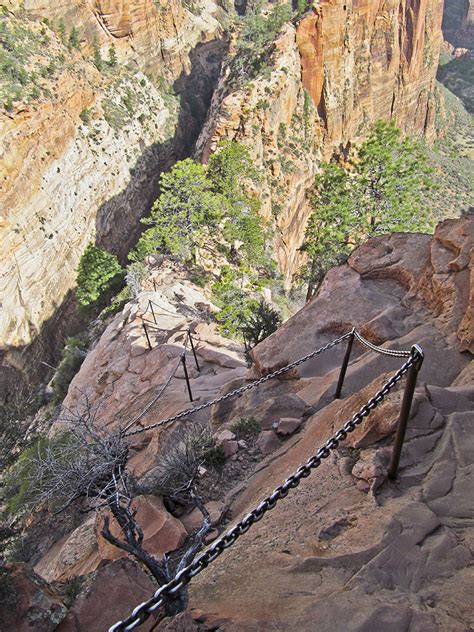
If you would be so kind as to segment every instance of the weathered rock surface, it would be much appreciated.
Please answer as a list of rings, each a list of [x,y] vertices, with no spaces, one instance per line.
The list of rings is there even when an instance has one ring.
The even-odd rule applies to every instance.
[[[440,0],[357,0],[322,0],[307,12],[296,27],[287,27],[278,40],[269,75],[258,77],[244,88],[236,89],[229,85],[225,73],[214,95],[209,118],[198,142],[198,150],[205,161],[221,138],[234,138],[248,145],[256,163],[264,168],[260,191],[266,217],[273,218],[277,230],[275,246],[281,271],[288,280],[297,271],[302,259],[299,251],[310,210],[306,195],[321,161],[346,152],[349,144],[363,137],[370,125],[377,120],[395,120],[406,132],[423,132],[429,139],[434,136],[435,82],[440,47],[443,4]]]
[[[2,578],[0,608],[0,621],[2,631],[29,632],[33,630],[40,632],[53,632],[67,614],[67,609],[57,592],[50,587],[35,574],[27,569],[25,564],[8,564],[2,573]]]
[[[469,263],[463,255],[469,251],[473,218],[441,224],[434,238],[410,235],[376,239],[354,253],[348,265],[330,271],[317,297],[275,334],[253,352],[263,372],[310,351],[309,339],[316,347],[354,323],[376,343],[399,348],[418,342],[425,350],[425,361],[415,395],[397,482],[386,481],[392,446],[391,436],[400,408],[402,389],[395,390],[314,473],[190,585],[191,607],[209,627],[218,626],[227,632],[286,630],[347,632],[451,630],[458,632],[469,630],[474,616],[472,561],[474,491],[471,484],[474,462],[472,354],[473,331],[465,337],[458,326],[469,308]],[[296,392],[319,410],[305,420],[304,428],[261,462],[247,480],[228,495],[232,518],[242,517],[310,457],[392,374],[400,362],[354,348],[342,400],[330,401],[338,374],[343,348],[335,360],[329,357],[299,368],[300,378],[279,381],[279,391]],[[252,411],[274,391],[264,389],[248,398],[249,407]],[[443,274],[444,300],[436,301],[436,274]],[[246,407],[240,398],[239,413]]]
[[[159,171],[168,169],[191,145],[205,116],[224,50],[221,38],[225,11],[212,0],[198,1],[199,11],[189,12],[180,0],[160,4],[150,0],[138,1],[60,2],[32,2],[8,4],[18,17],[9,14],[7,19],[36,30],[44,29],[50,39],[45,59],[33,60],[38,64],[63,56],[67,59],[47,81],[50,97],[15,105],[13,112],[0,114],[1,170],[0,275],[1,281],[0,349],[9,365],[30,373],[40,360],[53,361],[50,348],[61,343],[58,328],[65,330],[65,313],[58,310],[74,288],[79,258],[91,240],[124,257],[137,234],[139,221],[157,195]],[[78,30],[82,51],[68,51],[52,28],[62,19]],[[118,68],[99,72],[91,62],[93,40],[98,42],[104,61],[112,44],[117,48]],[[42,333],[43,337],[25,358],[24,349]],[[187,91],[192,90],[193,112],[187,106]],[[171,97],[165,83],[173,84],[177,96]],[[51,28],[38,20],[49,17]],[[90,120],[80,120],[86,110]]]
[[[135,604],[144,600],[155,590],[155,586],[147,574],[135,563],[127,559],[121,559],[112,563],[98,571],[74,603],[67,616],[61,624],[56,628],[57,632],[97,632],[106,630],[117,621],[126,617]],[[143,624],[143,630],[148,631],[152,630],[154,623],[153,619]]]

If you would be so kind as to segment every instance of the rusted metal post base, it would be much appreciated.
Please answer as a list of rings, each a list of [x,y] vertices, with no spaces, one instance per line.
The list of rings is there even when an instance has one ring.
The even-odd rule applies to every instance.
[[[416,387],[417,378],[423,362],[424,357],[422,349],[417,345],[412,346],[412,354],[416,354],[418,357],[417,361],[408,370],[404,394],[402,403],[400,413],[391,460],[388,471],[388,476],[392,481],[397,478],[399,463],[403,446],[412,404],[414,391]]]
[[[198,361],[197,354],[195,348],[193,339],[191,334],[191,330],[189,328],[188,333],[188,335],[191,347],[195,361],[196,367],[199,372],[200,372],[200,367]]]
[[[340,399],[341,392],[351,354],[354,338],[354,332],[352,331],[350,336],[348,340],[346,351],[339,376],[338,382],[336,388],[334,399]]]
[[[190,402],[193,402],[193,398],[191,388],[189,377],[187,369],[186,359],[184,355],[183,355],[181,360],[183,365],[184,375],[186,380],[187,388],[190,400]]]
[[[144,322],[142,322],[143,327],[147,341],[149,349],[150,349],[151,351],[152,347],[149,335],[147,329],[147,328]]]

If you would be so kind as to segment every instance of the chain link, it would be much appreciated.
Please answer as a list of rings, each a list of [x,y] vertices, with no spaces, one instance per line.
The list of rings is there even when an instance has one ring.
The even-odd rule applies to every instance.
[[[351,331],[355,337],[360,343],[376,353],[393,357],[403,358],[407,358],[411,356],[412,352],[403,350],[396,350],[388,349],[375,345],[361,336],[361,335],[355,328]]]
[[[110,628],[108,632],[128,632],[134,629],[142,623],[168,599],[177,593],[227,549],[235,543],[237,539],[245,533],[269,511],[273,509],[279,501],[287,496],[289,492],[300,484],[301,480],[308,477],[330,454],[380,403],[408,371],[410,367],[418,363],[420,354],[417,348],[413,348],[410,357],[396,373],[355,414],[302,465],[256,507],[186,567],[179,572],[171,581],[159,588],[149,600],[137,606],[128,618],[115,624]],[[347,334],[342,339],[346,338],[352,334]]]
[[[133,436],[171,423],[208,408],[214,405],[253,389],[272,379],[276,378],[294,368],[324,352],[336,346],[351,336],[353,332],[349,332],[318,349],[286,366],[279,369],[259,379],[244,386],[234,390],[218,398],[196,407],[188,409],[168,418],[134,431],[127,432],[122,436],[126,437]]]

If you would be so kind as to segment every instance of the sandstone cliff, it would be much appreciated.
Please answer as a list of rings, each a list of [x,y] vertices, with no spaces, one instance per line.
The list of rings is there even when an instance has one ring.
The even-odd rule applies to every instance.
[[[206,298],[184,281],[173,282],[179,271],[166,268],[153,272],[162,289],[149,289],[117,316],[83,365],[70,390],[66,404],[73,409],[80,397],[73,387],[87,391],[93,402],[102,404],[104,425],[129,418],[153,399],[175,365],[177,348],[183,349],[172,317],[193,319],[203,371],[191,373],[191,385],[198,404],[226,392],[315,349],[354,325],[375,343],[405,349],[418,342],[426,352],[401,465],[401,477],[394,485],[386,482],[386,469],[401,402],[401,390],[396,390],[304,484],[191,584],[191,614],[212,628],[218,624],[226,630],[289,630],[296,621],[300,630],[371,631],[402,620],[404,630],[463,630],[473,614],[469,597],[472,526],[472,435],[473,267],[474,219],[468,217],[440,224],[433,238],[417,234],[373,238],[353,254],[347,264],[330,270],[318,295],[253,352],[255,366],[248,372],[239,360],[239,352],[204,324],[198,325]],[[255,443],[243,441],[230,454],[210,504],[219,530],[246,512],[296,468],[373,394],[399,365],[398,360],[371,353],[355,346],[340,402],[332,399],[344,350],[342,346],[299,367],[284,379],[274,380],[212,409],[217,436],[228,436],[230,425],[243,416],[254,415],[262,429]],[[118,554],[99,538],[94,516],[53,544],[50,532],[37,550],[36,572],[49,581],[87,575],[84,590],[57,630],[86,630],[93,623],[103,630],[149,594],[149,583],[135,565],[116,559]],[[149,548],[157,553],[182,543],[191,516],[171,517],[157,496],[144,495],[135,500]],[[140,481],[150,476],[162,438],[162,431],[147,431],[133,441],[131,466]],[[143,427],[188,406],[183,376],[179,374],[166,395],[139,421]],[[162,345],[150,351],[139,329],[140,317],[150,296],[164,308],[158,315]],[[106,594],[101,588],[105,580],[110,587]],[[188,617],[186,631],[195,625]],[[113,604],[120,602],[120,615]],[[16,623],[21,628],[22,612]]]
[[[205,161],[221,138],[234,138],[247,144],[257,164],[263,167],[262,199],[267,216],[274,219],[277,230],[275,245],[280,268],[288,281],[298,269],[301,258],[299,253],[309,209],[305,194],[321,161],[346,152],[351,143],[361,138],[374,121],[394,119],[404,131],[424,134],[429,139],[434,137],[435,97],[435,80],[440,47],[443,4],[440,0],[391,0],[387,2],[368,0],[359,1],[323,0],[304,16],[296,26],[288,26],[278,41],[268,77],[258,77],[242,89],[233,88],[225,74],[214,96],[210,116],[198,142],[198,151]]]
[[[27,46],[41,37],[44,44],[24,62],[27,77],[37,77],[36,98],[13,100],[10,109],[0,115],[0,133],[2,152],[1,232],[2,252],[0,263],[1,292],[0,349],[8,355],[6,362],[15,368],[31,370],[42,360],[50,360],[58,328],[64,327],[69,292],[74,286],[78,261],[88,242],[92,240],[123,256],[137,234],[139,220],[157,194],[159,173],[188,152],[204,120],[225,45],[221,38],[226,14],[219,4],[207,0],[197,3],[194,14],[178,0],[161,5],[150,0],[141,2],[44,2],[6,3],[12,12],[1,18],[15,38],[28,37]],[[77,32],[79,51],[65,45],[74,26]],[[22,349],[39,337],[39,341],[26,363]],[[112,44],[119,63],[112,69],[107,62]],[[93,63],[97,49],[103,59],[101,72]]]

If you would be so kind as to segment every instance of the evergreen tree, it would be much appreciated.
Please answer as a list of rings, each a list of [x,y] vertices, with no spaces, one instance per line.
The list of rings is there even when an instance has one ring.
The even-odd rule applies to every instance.
[[[131,256],[133,260],[142,260],[148,255],[160,250],[176,256],[186,261],[194,258],[196,248],[204,245],[205,236],[215,231],[222,216],[223,201],[221,196],[211,190],[211,183],[206,177],[204,165],[195,163],[191,158],[175,163],[170,172],[162,174],[160,183],[161,193],[154,205],[150,216],[142,222],[152,227],[144,232]]]
[[[378,121],[368,138],[355,153],[350,163],[345,168],[335,163],[322,165],[322,173],[316,177],[314,192],[311,199],[313,210],[307,225],[303,249],[308,255],[308,263],[302,275],[308,283],[308,299],[312,295],[328,268],[342,259],[353,247],[369,237],[384,233],[418,231],[428,231],[432,228],[429,192],[433,185],[431,177],[432,171],[419,143],[409,138],[403,139],[395,124]]]
[[[80,49],[80,43],[78,31],[76,27],[74,26],[71,31],[69,38],[69,44],[70,48],[72,48],[78,50]]]
[[[108,63],[111,68],[115,68],[116,67],[118,62],[117,60],[117,56],[115,46],[112,44],[109,48],[108,55],[109,53]]]
[[[95,38],[93,45],[93,63],[100,72],[103,68],[103,61],[100,48],[96,39]]]
[[[58,32],[62,43],[65,44],[67,43],[66,26],[63,18],[62,17],[59,21],[58,26]]]
[[[116,256],[99,247],[89,244],[81,257],[78,268],[77,285],[76,295],[80,308],[85,312],[98,306],[106,294],[123,276],[123,272]]]

